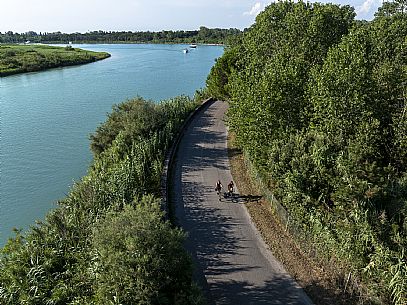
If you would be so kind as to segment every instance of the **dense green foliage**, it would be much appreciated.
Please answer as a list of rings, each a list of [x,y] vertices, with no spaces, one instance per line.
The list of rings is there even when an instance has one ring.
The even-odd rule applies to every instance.
[[[200,303],[200,295],[191,280],[192,268],[191,262],[183,249],[184,234],[164,220],[159,203],[153,194],[159,194],[160,179],[165,151],[188,113],[196,107],[196,103],[184,96],[156,104],[138,98],[114,107],[114,111],[93,136],[92,147],[98,147],[94,152],[94,160],[88,174],[79,182],[74,185],[68,196],[59,203],[59,207],[49,213],[45,221],[32,228],[25,236],[19,233],[0,250],[0,304],[196,304]],[[148,130],[143,126],[148,122]]]
[[[108,304],[112,299],[119,304],[199,304],[198,293],[194,292],[191,286],[191,268],[190,259],[183,247],[184,233],[177,229],[171,229],[169,222],[163,222],[158,202],[154,202],[151,197],[144,197],[137,207],[127,206],[122,211],[109,213],[96,227],[93,236],[93,244],[96,255],[94,263],[96,278],[95,291],[97,304]]]
[[[110,54],[103,52],[98,52],[88,51],[68,46],[64,48],[44,45],[0,45],[0,77],[19,73],[37,71],[58,67],[88,63],[107,58]]]
[[[50,33],[37,33],[32,31],[25,33],[16,33],[10,32],[0,33],[0,43],[20,43],[28,41],[39,43],[67,43],[70,41],[74,43],[162,43],[203,43],[226,44],[229,38],[239,34],[241,30],[235,29],[221,29],[217,28],[211,29],[201,26],[199,30],[187,31],[168,31],[152,32],[148,31],[144,32],[135,32],[127,31],[117,32],[95,31],[84,33],[70,33],[70,34],[58,32]]]
[[[328,257],[335,257],[361,278],[369,299],[379,298],[383,303],[406,304],[407,300],[407,219],[407,45],[406,0],[397,0],[384,3],[372,22],[355,22],[353,7],[326,4],[283,1],[271,4],[257,17],[256,22],[241,38],[241,43],[230,46],[212,69],[207,81],[207,90],[214,95],[230,99],[228,118],[229,125],[236,133],[238,142],[267,183],[290,214],[299,231]]]

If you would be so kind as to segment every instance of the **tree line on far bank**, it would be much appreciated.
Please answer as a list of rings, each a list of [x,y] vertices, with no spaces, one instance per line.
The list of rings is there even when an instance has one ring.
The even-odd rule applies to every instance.
[[[335,265],[339,273],[351,272],[355,284],[346,287],[350,296],[349,303],[407,305],[407,49],[407,0],[385,1],[372,22],[356,21],[353,7],[328,4],[282,1],[273,3],[257,16],[255,24],[226,49],[224,55],[218,59],[207,80],[207,91],[215,97],[231,100],[227,119],[230,127],[236,134],[238,144],[263,177],[265,182],[288,211],[297,231],[330,266]]]
[[[0,33],[0,43],[23,43],[27,41],[34,43],[66,43],[70,42],[75,43],[203,43],[226,44],[229,38],[237,35],[242,32],[236,28],[226,29],[214,28],[212,29],[202,26],[198,30],[186,31],[182,30],[174,31],[170,30],[154,32],[150,31],[130,32],[132,31],[94,31],[83,33],[63,33],[59,32],[47,33],[38,33],[31,31],[24,33],[15,33],[11,31]]]

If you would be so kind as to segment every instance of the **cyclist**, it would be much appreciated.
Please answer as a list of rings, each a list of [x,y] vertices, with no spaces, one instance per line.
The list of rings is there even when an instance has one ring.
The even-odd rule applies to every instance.
[[[218,197],[219,195],[219,201],[221,201],[221,193],[223,186],[221,182],[219,181],[221,180],[218,180],[215,185],[215,192],[216,190]]]
[[[229,181],[231,182],[228,184],[228,192],[230,198],[231,196],[232,198],[234,189],[234,185],[233,181]]]

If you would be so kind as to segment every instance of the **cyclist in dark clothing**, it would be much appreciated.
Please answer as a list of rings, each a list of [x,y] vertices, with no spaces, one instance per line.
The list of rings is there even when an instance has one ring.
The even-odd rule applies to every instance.
[[[221,201],[221,194],[223,186],[221,182],[219,181],[221,180],[218,180],[215,185],[215,192],[216,190],[218,197],[219,195],[219,201]]]
[[[234,190],[234,185],[233,181],[230,181],[229,185],[228,183],[228,193],[230,197],[232,197]]]

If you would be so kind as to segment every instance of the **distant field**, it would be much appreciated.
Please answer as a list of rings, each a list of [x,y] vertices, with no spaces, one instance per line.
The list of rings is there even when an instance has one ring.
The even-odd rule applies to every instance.
[[[70,46],[64,47],[56,47],[45,45],[0,45],[0,77],[20,73],[38,71],[58,67],[83,64],[92,62],[110,57],[110,54],[103,52],[96,52],[83,50],[78,48],[74,48]]]

